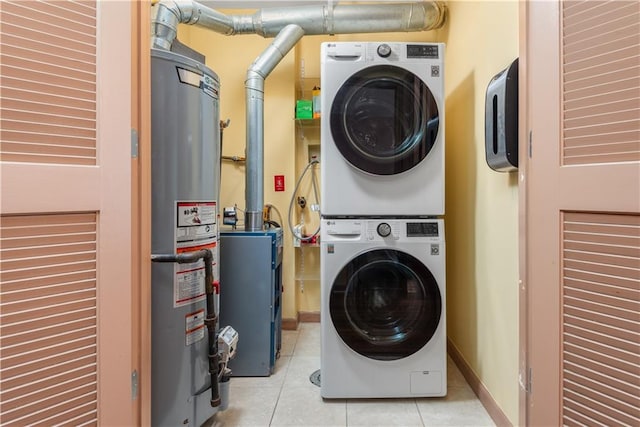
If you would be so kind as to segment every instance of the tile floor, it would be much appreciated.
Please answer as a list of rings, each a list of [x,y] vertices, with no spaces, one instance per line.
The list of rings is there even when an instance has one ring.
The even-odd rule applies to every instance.
[[[312,373],[320,368],[320,323],[302,323],[297,331],[283,331],[281,355],[277,361],[274,374],[269,377],[231,378],[229,405],[228,409],[215,415],[206,425],[210,427],[255,426],[368,426],[491,426],[495,425],[457,368],[449,358],[448,367],[448,396],[443,398],[323,400],[320,395],[320,388],[312,383],[309,378]]]

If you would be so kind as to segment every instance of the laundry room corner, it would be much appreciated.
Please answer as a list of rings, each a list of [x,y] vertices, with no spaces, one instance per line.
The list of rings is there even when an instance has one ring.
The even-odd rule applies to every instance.
[[[484,123],[486,87],[493,77],[518,57],[518,1],[448,1],[449,17],[444,30],[447,53],[445,72],[446,111],[448,119],[446,125],[446,183],[447,279],[448,337],[451,351],[461,359],[479,381],[483,392],[489,394],[513,426],[518,424],[518,197],[517,173],[496,173],[486,165],[484,144],[485,132]]]
[[[304,36],[265,81],[265,202],[275,205],[284,217],[283,304],[283,321],[290,327],[297,324],[301,313],[316,321],[320,312],[319,249],[311,245],[295,248],[287,224],[289,203],[297,179],[309,160],[310,146],[319,146],[319,124],[303,127],[293,118],[302,80],[320,80],[320,45],[324,42],[362,41],[441,42],[446,44],[445,57],[446,153],[445,157],[447,261],[447,329],[450,348],[477,381],[476,385],[497,405],[498,417],[513,425],[518,425],[518,187],[514,173],[498,173],[487,167],[484,151],[484,113],[485,91],[491,78],[518,57],[518,1],[448,1],[447,24],[441,29],[425,32]],[[271,41],[255,35],[228,37],[195,27],[181,25],[178,39],[207,56],[207,64],[219,74],[221,82],[221,120],[231,119],[231,126],[224,131],[223,156],[245,156],[245,105],[244,82],[247,67]],[[244,163],[223,161],[220,206],[244,206]],[[301,217],[313,229],[313,213],[308,208],[303,215],[296,206],[294,222]],[[285,175],[285,191],[274,192],[273,175]],[[306,183],[299,195],[312,202],[314,191]]]

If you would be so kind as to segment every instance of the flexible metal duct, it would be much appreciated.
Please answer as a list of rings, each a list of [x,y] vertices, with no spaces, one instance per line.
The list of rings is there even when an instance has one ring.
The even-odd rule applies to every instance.
[[[406,3],[330,5],[314,5],[285,8],[272,8],[262,9],[251,15],[226,15],[191,0],[160,0],[152,8],[152,47],[169,50],[176,36],[178,23],[202,26],[225,35],[248,34],[258,34],[264,37],[276,37],[273,42],[254,62],[248,70],[245,84],[247,108],[246,125],[247,129],[246,198],[245,231],[262,231],[263,177],[263,138],[264,128],[263,105],[264,80],[274,68],[303,35],[425,31],[442,27],[445,21],[446,9],[443,2],[437,1]]]

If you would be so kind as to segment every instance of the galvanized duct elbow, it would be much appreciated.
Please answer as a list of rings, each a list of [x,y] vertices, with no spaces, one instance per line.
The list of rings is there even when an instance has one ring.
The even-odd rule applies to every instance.
[[[247,135],[246,156],[245,193],[246,204],[245,211],[245,231],[258,231],[263,229],[263,219],[262,215],[264,191],[264,107],[264,82],[267,77],[284,57],[305,34],[299,25],[289,24],[282,29],[265,51],[260,54],[248,69],[245,83],[246,95],[246,131]]]
[[[152,6],[151,27],[151,47],[170,50],[172,44],[176,37],[178,24],[181,23],[192,25],[199,25],[219,33],[229,35],[234,34],[233,22],[231,18],[226,15],[202,5],[192,0],[162,0]]]

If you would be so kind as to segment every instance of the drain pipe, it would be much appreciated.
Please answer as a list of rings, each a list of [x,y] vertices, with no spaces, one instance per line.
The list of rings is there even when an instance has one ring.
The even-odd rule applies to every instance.
[[[215,306],[215,295],[213,271],[212,267],[213,259],[213,255],[211,251],[207,249],[203,249],[197,251],[174,254],[151,254],[151,262],[174,263],[194,263],[203,259],[205,268],[206,316],[204,322],[207,328],[208,346],[208,361],[211,385],[211,396],[210,403],[212,407],[217,407],[221,405],[221,400],[219,382],[219,362],[217,333],[217,324],[218,318]]]
[[[246,152],[245,196],[246,200],[245,215],[245,231],[261,231],[263,227],[263,218],[262,214],[264,191],[264,81],[277,65],[302,37],[305,33],[299,25],[291,24],[283,28],[264,52],[260,54],[248,69],[245,83],[246,95],[246,127],[247,139]]]

